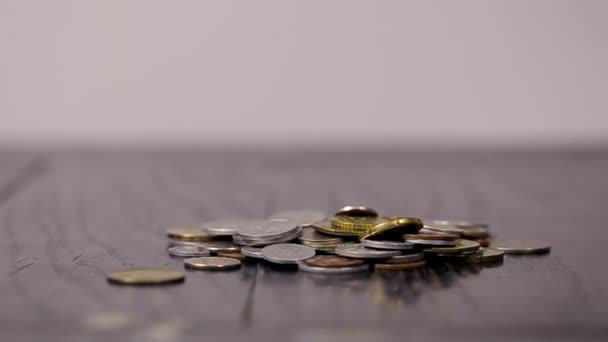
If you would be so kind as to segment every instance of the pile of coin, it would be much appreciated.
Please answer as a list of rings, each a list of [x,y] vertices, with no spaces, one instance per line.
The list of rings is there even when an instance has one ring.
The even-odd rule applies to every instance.
[[[380,271],[413,270],[438,262],[460,262],[480,264],[501,263],[505,253],[522,254],[545,253],[550,250],[549,244],[524,241],[495,241],[491,235],[487,224],[475,222],[425,219],[401,216],[380,216],[376,210],[363,206],[346,206],[330,217],[321,212],[313,210],[294,210],[275,213],[266,219],[236,219],[211,221],[196,227],[171,228],[167,231],[169,256],[183,258],[185,268],[195,270],[226,270],[238,268],[242,262],[267,262],[288,267],[295,267],[304,272],[336,274],[363,272],[373,269]],[[168,283],[184,280],[184,272],[168,269],[134,269],[108,273],[108,280],[114,283],[141,285]]]

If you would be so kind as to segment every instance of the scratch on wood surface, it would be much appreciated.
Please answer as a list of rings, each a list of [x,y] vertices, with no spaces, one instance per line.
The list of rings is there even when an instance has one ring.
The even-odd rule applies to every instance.
[[[14,271],[9,274],[12,274],[10,275],[15,274],[24,269],[36,263],[33,261],[29,263],[28,264],[17,267]]]

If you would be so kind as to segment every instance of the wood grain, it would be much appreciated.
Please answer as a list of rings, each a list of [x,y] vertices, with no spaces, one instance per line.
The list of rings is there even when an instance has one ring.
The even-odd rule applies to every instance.
[[[40,153],[0,152],[0,254],[5,261],[0,268],[0,340],[138,340],[142,339],[193,340],[301,340],[402,340],[408,336],[422,340],[475,340],[527,338],[532,340],[575,339],[602,339],[608,337],[608,273],[607,258],[608,152],[580,153],[502,152],[427,153],[411,151],[319,152],[311,151],[279,152],[191,151],[72,151]],[[185,284],[166,287],[131,288],[107,284],[104,272],[128,267],[161,266],[182,268],[181,261],[167,256],[164,230],[171,225],[193,224],[212,219],[238,217],[264,217],[280,209],[309,208],[331,212],[345,204],[366,204],[384,213],[437,218],[467,218],[489,222],[495,236],[545,240],[553,244],[551,255],[528,257],[508,257],[501,267],[481,269],[450,265],[414,272],[347,276],[324,276],[275,269],[266,265],[248,265],[235,272],[189,272]]]

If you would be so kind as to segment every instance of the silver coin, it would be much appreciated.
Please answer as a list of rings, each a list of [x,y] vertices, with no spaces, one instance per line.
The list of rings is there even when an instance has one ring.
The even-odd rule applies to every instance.
[[[206,222],[201,225],[201,229],[207,232],[211,235],[218,236],[230,236],[236,234],[240,228],[259,221],[260,220],[234,219],[230,219],[226,220],[218,220]]]
[[[441,233],[459,236],[463,233],[463,229],[460,228],[455,226],[441,225],[429,225],[425,224],[422,229],[417,233],[420,234],[434,234]]]
[[[288,242],[295,239],[299,237],[301,233],[301,228],[298,227],[298,230],[291,234],[270,239],[249,239],[242,236],[238,234],[232,237],[234,243],[240,245],[246,246],[261,247],[279,243],[283,243]]]
[[[315,250],[307,246],[295,244],[276,244],[262,248],[262,254],[264,259],[271,262],[281,264],[296,264],[296,263],[310,258],[315,256]]]
[[[422,253],[414,253],[412,254],[404,254],[392,257],[382,262],[385,263],[394,264],[401,263],[407,263],[412,262],[419,261],[424,259],[424,254]]]
[[[231,242],[227,241],[210,241],[206,242],[200,242],[199,245],[200,246],[212,252],[235,252],[240,250],[239,246]]]
[[[444,246],[454,246],[455,242],[454,241],[434,240],[410,239],[406,239],[406,241],[411,243],[423,245]]]
[[[401,251],[381,250],[368,248],[360,244],[344,244],[338,245],[335,249],[335,254],[342,256],[356,258],[372,259],[385,258],[389,258],[401,254]]]
[[[342,239],[341,238],[325,235],[317,232],[314,228],[307,227],[302,229],[302,233],[299,239],[301,242],[318,243],[341,243]]]
[[[314,273],[337,274],[353,273],[367,271],[369,268],[369,264],[359,265],[361,266],[347,267],[320,267],[310,266],[304,263],[298,263],[298,269],[302,271]]]
[[[185,259],[184,263],[186,267],[197,269],[211,269],[216,270],[237,268],[241,265],[240,261],[236,259],[223,257],[200,257],[198,258],[193,258]]]
[[[492,241],[491,247],[495,249],[503,251],[506,254],[536,254],[545,253],[549,252],[551,248],[550,244],[544,242],[530,241],[504,240],[500,240],[496,241]]]
[[[313,210],[290,210],[278,212],[270,216],[270,219],[281,219],[294,222],[303,227],[312,225],[313,223],[321,221],[326,219],[327,215],[321,211]]]
[[[391,241],[387,241],[373,240],[365,239],[360,242],[363,246],[376,249],[391,250],[406,250],[413,249],[415,245],[413,243],[403,242]]]
[[[463,229],[474,227],[479,227],[487,229],[488,228],[488,224],[464,220],[438,220],[425,220],[424,222],[432,226],[448,226],[455,227]]]
[[[172,246],[201,246],[201,242],[189,241],[185,241],[173,239],[168,239],[170,248]]]
[[[169,248],[168,249],[168,253],[173,256],[182,257],[197,257],[210,256],[210,251],[200,246],[174,246]]]
[[[262,248],[258,248],[250,246],[243,246],[240,251],[242,254],[248,257],[262,259],[263,257],[262,252],[261,254]]]
[[[275,220],[260,220],[253,222],[249,225],[242,227],[238,230],[238,234],[245,239],[265,239],[278,238],[282,236],[288,235],[296,231],[300,228],[298,224],[291,221]]]

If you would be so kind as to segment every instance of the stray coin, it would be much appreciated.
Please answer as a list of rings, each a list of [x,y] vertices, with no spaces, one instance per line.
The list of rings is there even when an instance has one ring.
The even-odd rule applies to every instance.
[[[189,268],[204,270],[223,270],[232,269],[240,267],[241,263],[239,260],[231,258],[221,257],[201,257],[197,258],[193,258],[185,259],[184,262],[185,266]]]
[[[184,245],[182,246],[175,246],[168,248],[168,252],[171,256],[182,257],[193,257],[210,256],[210,251],[200,246],[190,246]]]
[[[425,266],[427,261],[421,260],[417,261],[405,263],[378,263],[374,265],[374,268],[378,270],[408,270],[420,268]]]
[[[540,254],[549,252],[551,248],[549,244],[544,242],[528,241],[504,240],[492,241],[492,248],[500,250],[507,254]]]
[[[408,263],[423,260],[424,258],[424,254],[422,253],[415,253],[411,254],[404,254],[396,256],[394,256],[383,261],[383,263],[387,264]]]
[[[469,240],[460,239],[455,241],[454,242],[454,246],[450,247],[434,247],[423,250],[426,252],[447,255],[457,254],[477,251],[480,247],[479,243]]]
[[[334,216],[339,216],[362,217],[377,217],[378,215],[377,211],[371,208],[363,206],[345,206],[336,212]]]
[[[167,236],[171,239],[182,241],[194,241],[192,242],[208,241],[212,239],[212,236],[207,232],[197,227],[175,227],[167,230]]]
[[[358,266],[346,267],[321,267],[311,266],[303,262],[298,263],[298,269],[305,272],[317,273],[332,274],[340,274],[362,272],[369,270],[369,265],[364,263],[364,264]]]
[[[248,258],[241,252],[217,252],[217,256],[219,257],[223,257],[236,259],[242,261],[246,260]]]
[[[366,247],[377,249],[390,250],[406,250],[413,249],[415,245],[411,243],[406,242],[388,241],[382,241],[376,240],[362,239],[361,244]]]
[[[249,246],[245,246],[241,247],[241,253],[246,256],[251,258],[255,258],[262,259],[263,257],[261,252],[262,248],[260,248]]]
[[[361,244],[344,244],[338,245],[335,249],[335,253],[341,256],[349,257],[353,258],[370,259],[376,259],[389,258],[393,256],[399,255],[402,253],[399,251],[385,250],[381,250],[369,248],[366,247]]]
[[[279,264],[295,264],[299,262],[310,258],[315,255],[315,250],[312,248],[307,246],[295,244],[277,244],[273,245],[267,246],[262,249],[262,255],[265,260]]]
[[[503,261],[504,257],[504,252],[496,249],[487,248],[483,248],[479,254],[474,255],[466,257],[464,261],[471,263],[488,263],[499,262]]]
[[[291,210],[287,211],[283,211],[273,214],[269,219],[280,219],[294,222],[303,227],[309,226],[316,222],[324,220],[327,216],[326,214],[320,211],[314,210]]]
[[[184,280],[185,276],[184,272],[178,270],[162,268],[142,268],[140,269],[130,269],[112,272],[108,273],[107,276],[108,281],[113,283],[129,285],[155,285],[179,282]]]
[[[227,241],[209,241],[207,242],[202,242],[201,241],[200,246],[212,252],[237,252],[241,249],[240,248],[239,246],[231,242]]]
[[[318,267],[350,267],[359,266],[365,264],[365,261],[361,259],[356,259],[337,256],[319,255],[306,260],[302,262],[309,266]]]

